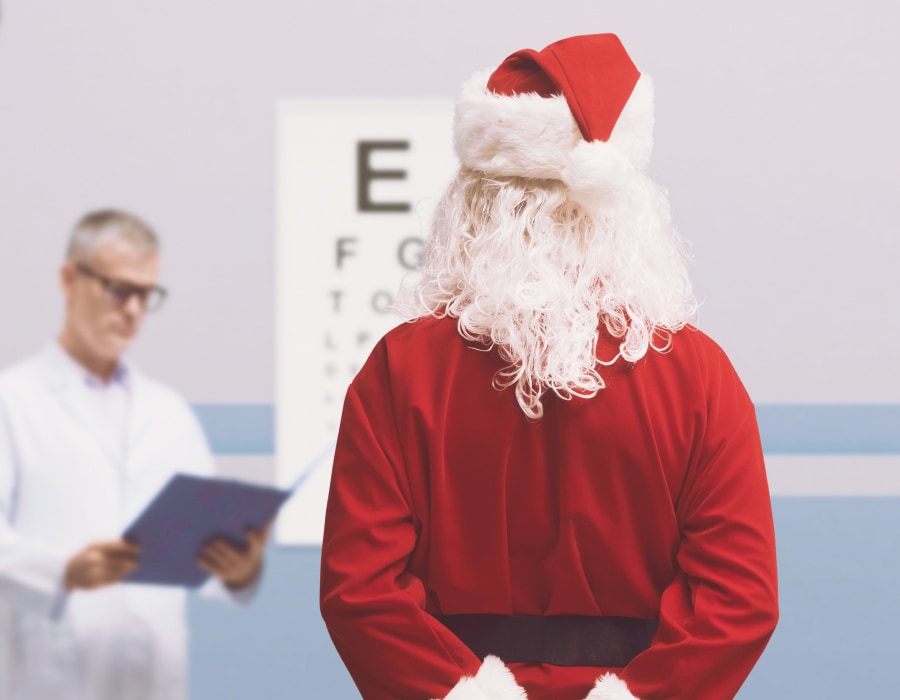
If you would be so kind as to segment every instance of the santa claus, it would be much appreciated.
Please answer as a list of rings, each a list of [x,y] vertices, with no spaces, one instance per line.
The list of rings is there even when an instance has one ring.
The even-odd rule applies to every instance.
[[[666,195],[645,173],[652,145],[653,93],[651,78],[637,70],[616,35],[603,34],[566,38],[539,51],[521,50],[466,84],[456,107],[455,143],[461,169],[435,211],[418,284],[405,291],[406,322],[383,337],[347,391],[335,459],[322,550],[321,607],[331,637],[365,700],[724,700],[734,696],[762,652],[777,622],[776,560],[770,500],[754,407],[723,350],[690,323],[696,311],[681,240],[672,226]]]

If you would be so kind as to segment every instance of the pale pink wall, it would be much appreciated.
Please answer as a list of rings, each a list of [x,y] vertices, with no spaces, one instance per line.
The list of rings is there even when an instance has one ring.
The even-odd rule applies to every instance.
[[[850,13],[844,4],[764,0],[746,5],[706,1],[620,3],[562,0],[551,4],[534,2],[249,2],[198,0],[177,3],[5,0],[0,25],[0,291],[0,366],[39,346],[60,321],[54,274],[69,224],[87,208],[110,204],[132,208],[158,226],[166,244],[164,280],[174,290],[170,306],[149,324],[135,354],[144,366],[177,386],[194,402],[270,402],[273,397],[274,114],[276,97],[454,96],[469,71],[495,63],[517,47],[540,47],[567,34],[614,30],[621,35],[637,63],[657,79],[658,123],[654,173],[671,190],[676,219],[695,247],[697,289],[705,299],[701,325],[725,345],[758,401],[899,401],[900,391],[896,358],[898,279],[898,178],[900,102],[896,88],[898,56],[894,34],[900,15],[897,4],[863,0]]]

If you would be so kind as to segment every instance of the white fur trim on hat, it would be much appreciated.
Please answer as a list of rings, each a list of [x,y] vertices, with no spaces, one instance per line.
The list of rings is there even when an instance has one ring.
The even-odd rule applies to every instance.
[[[463,677],[443,700],[527,700],[527,696],[523,688],[518,685],[513,675],[500,659],[495,656],[487,656],[475,676]]]
[[[608,142],[586,142],[563,96],[542,97],[535,93],[499,96],[485,88],[490,73],[482,72],[474,75],[465,85],[456,106],[454,134],[456,151],[463,167],[481,171],[489,175],[560,180],[568,184],[578,199],[593,202],[600,202],[627,185],[631,171],[642,171],[647,167],[652,149],[654,90],[651,76],[642,74],[614,127]]]
[[[639,700],[629,691],[626,683],[613,674],[607,673],[602,676],[597,680],[595,686],[584,700]]]
[[[573,198],[589,209],[596,209],[612,202],[622,193],[632,188],[638,171],[614,145],[600,141],[587,142],[582,140],[568,155],[565,166],[561,172],[559,177],[568,187]]]

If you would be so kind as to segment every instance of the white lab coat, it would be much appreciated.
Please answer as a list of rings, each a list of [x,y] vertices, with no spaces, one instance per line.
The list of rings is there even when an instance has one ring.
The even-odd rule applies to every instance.
[[[0,626],[0,700],[181,700],[187,697],[187,638],[184,590],[174,587],[124,584],[66,595],[60,587],[68,558],[91,542],[118,538],[175,471],[211,475],[213,463],[203,432],[188,405],[173,391],[129,367],[130,410],[124,451],[103,424],[85,385],[58,346],[53,343],[36,356],[0,373]]]

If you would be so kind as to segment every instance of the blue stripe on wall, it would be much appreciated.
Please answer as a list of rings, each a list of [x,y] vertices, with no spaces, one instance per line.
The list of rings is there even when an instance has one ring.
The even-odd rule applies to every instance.
[[[275,407],[271,404],[194,404],[193,408],[204,429],[213,452],[217,455],[270,455],[275,453]]]
[[[767,454],[846,454],[873,455],[900,454],[900,405],[851,404],[839,405],[811,404],[764,404],[756,407],[764,449]],[[272,455],[275,450],[275,407],[271,404],[197,404],[194,408],[205,430],[215,455]]]
[[[798,404],[771,404],[756,407],[765,453],[772,454],[900,454],[900,405],[820,405]]]

